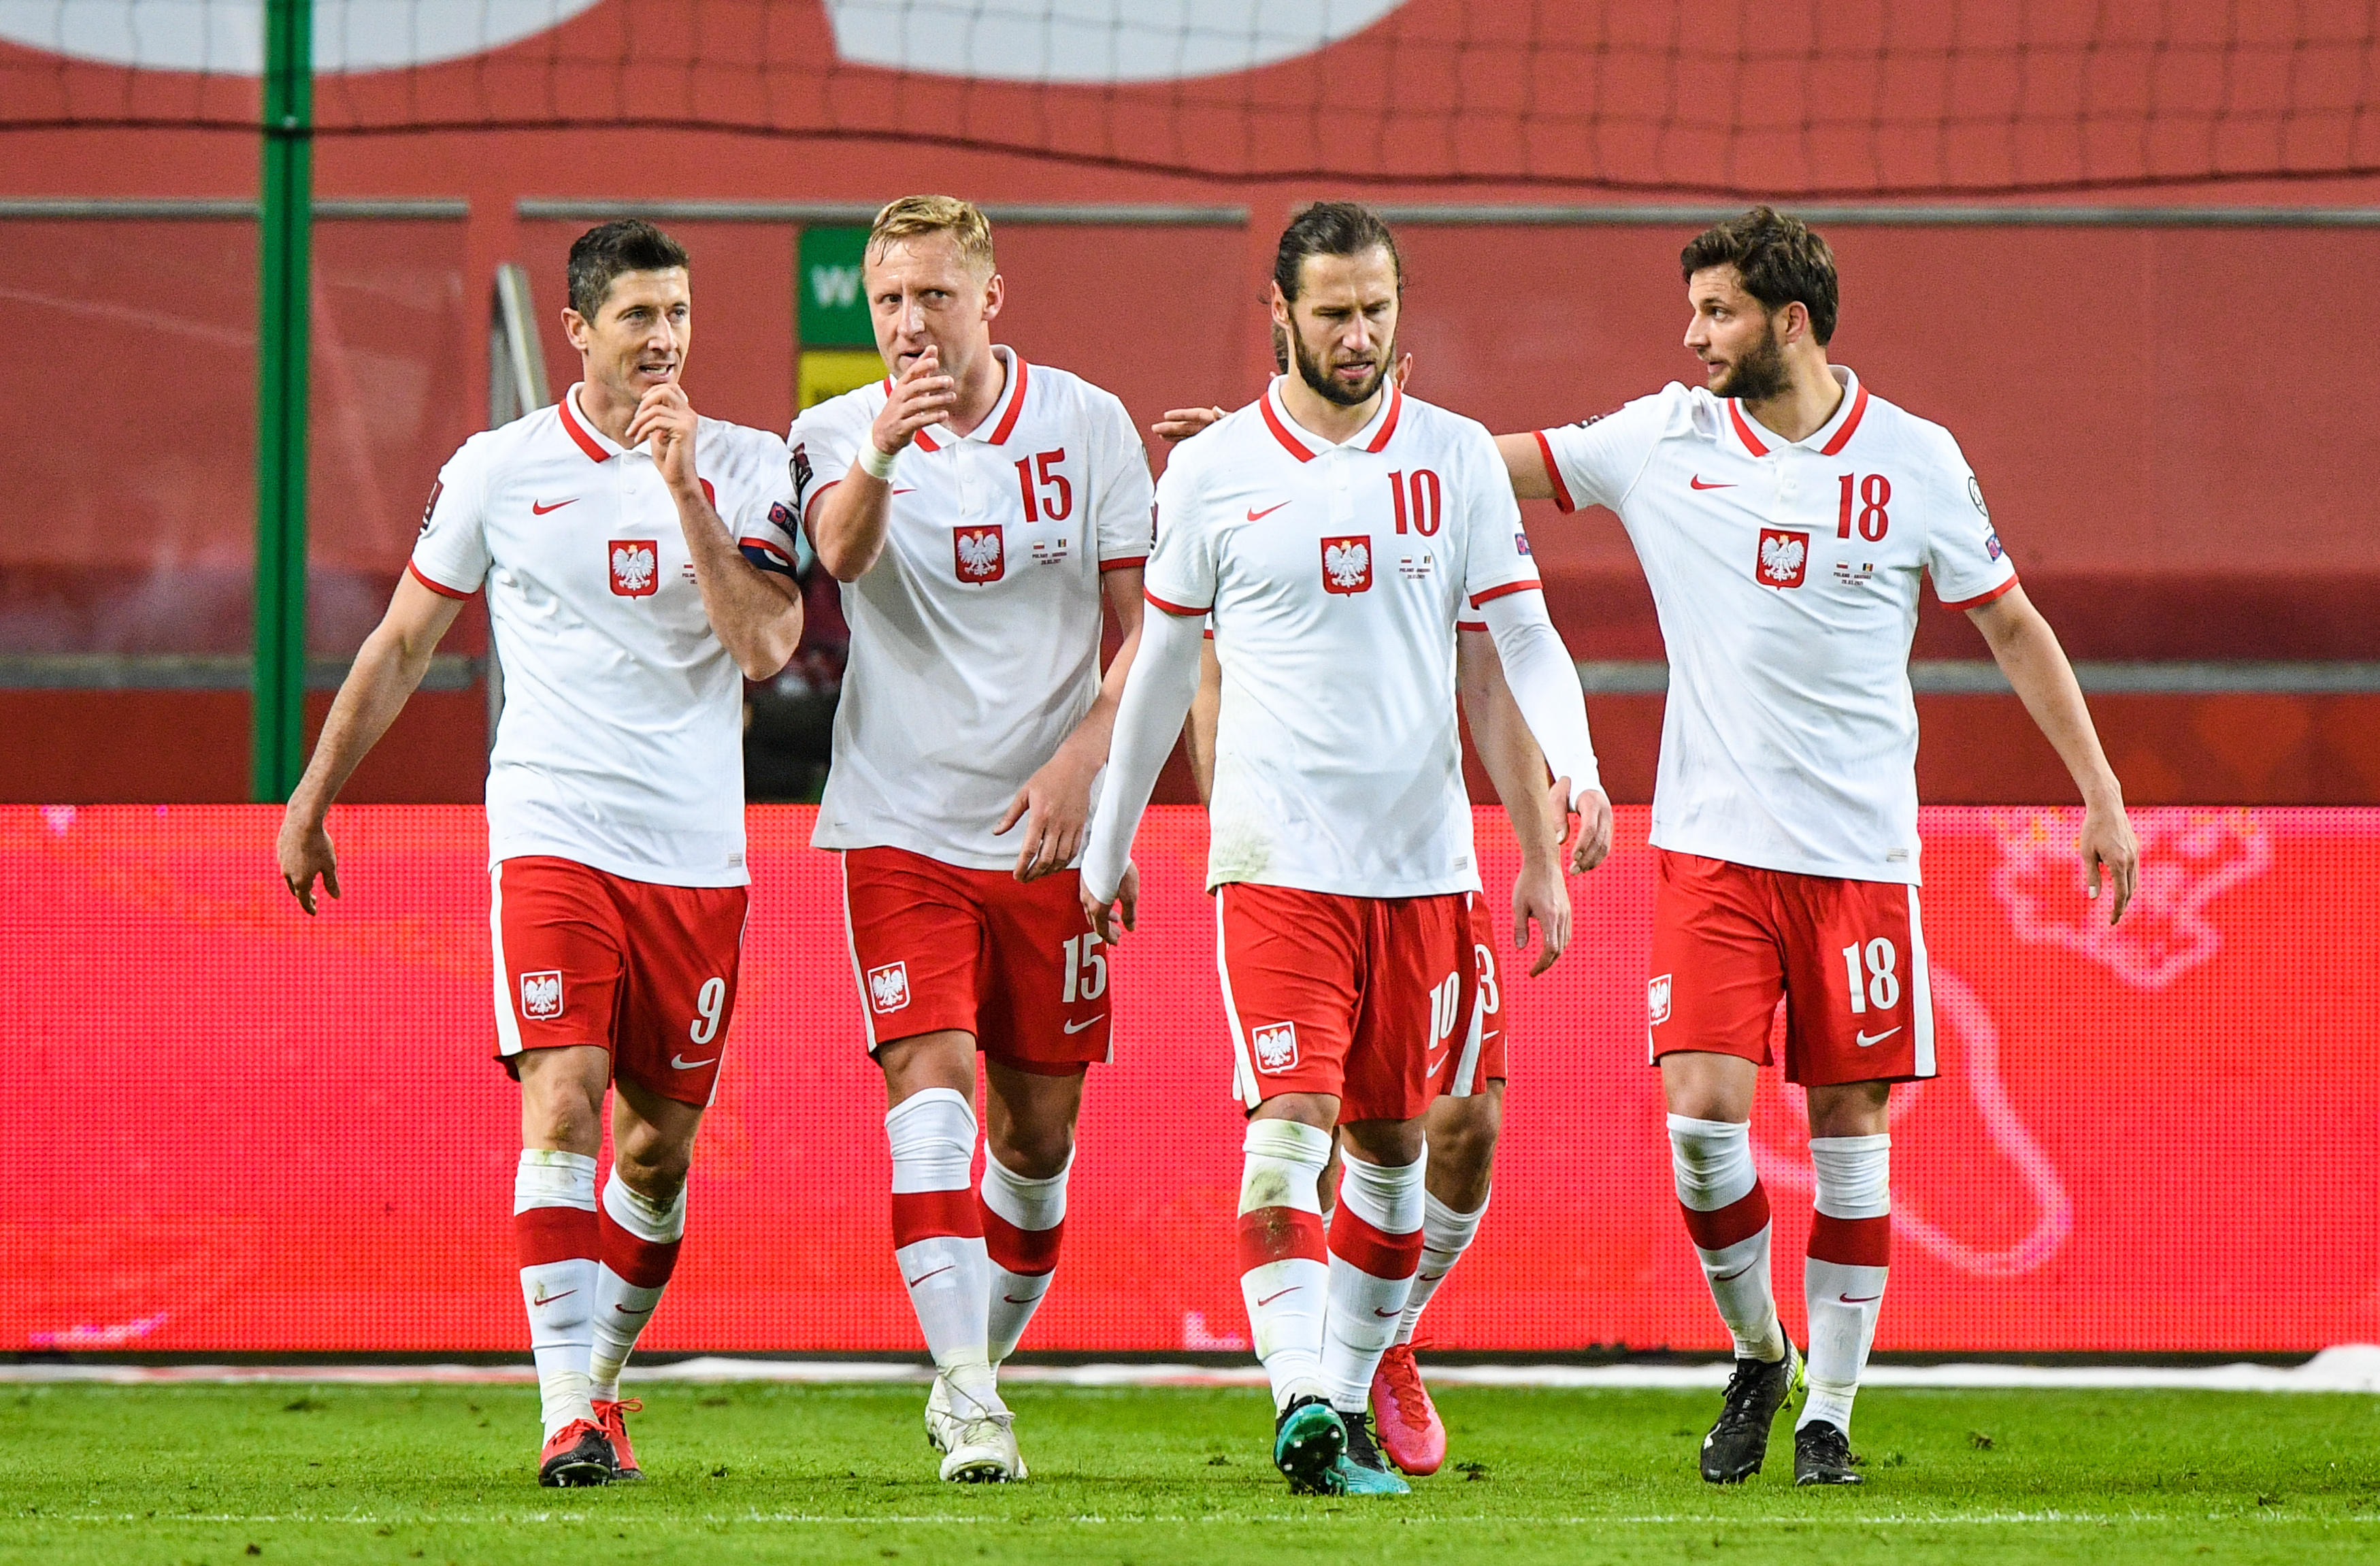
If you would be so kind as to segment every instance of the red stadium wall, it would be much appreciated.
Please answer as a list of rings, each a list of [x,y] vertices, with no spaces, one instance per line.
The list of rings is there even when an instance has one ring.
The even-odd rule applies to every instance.
[[[274,814],[255,807],[0,808],[0,1014],[10,1019],[0,1084],[37,1143],[0,1195],[0,1241],[18,1263],[0,1304],[0,1350],[477,1352],[521,1346],[508,1220],[516,1111],[491,1049],[483,826],[476,809],[356,807],[334,816],[347,896],[317,923],[298,915],[268,869]],[[1928,811],[1925,912],[1945,1070],[1896,1099],[1894,1281],[1878,1346],[1905,1351],[2292,1351],[2380,1333],[2380,1164],[2305,1159],[2380,1109],[2380,811],[2153,810],[2140,816],[2148,868],[2140,900],[2118,931],[2100,929],[2066,851],[2071,815],[2005,807]],[[686,1256],[648,1341],[651,1350],[907,1350],[916,1331],[889,1255],[880,1087],[864,1057],[832,856],[808,849],[808,811],[752,812],[755,907],[727,1065],[698,1152]],[[1641,1057],[1651,857],[1643,810],[1623,808],[1614,859],[1575,886],[1578,938],[1546,978],[1509,977],[1515,1072],[1493,1207],[1477,1246],[1431,1309],[1429,1336],[1451,1348],[1721,1347],[1671,1194],[1658,1086]],[[1144,925],[1116,956],[1117,1064],[1094,1072],[1059,1283],[1025,1346],[1096,1352],[1225,1347],[1245,1331],[1230,1257],[1239,1143],[1212,968],[1200,814],[1160,809],[1143,832]],[[1780,1295],[1794,1331],[1809,1182],[1799,1098],[1770,1084],[1756,1111],[1756,1144],[1779,1211]],[[1514,857],[1500,818],[1479,816],[1491,900],[1500,907]]]

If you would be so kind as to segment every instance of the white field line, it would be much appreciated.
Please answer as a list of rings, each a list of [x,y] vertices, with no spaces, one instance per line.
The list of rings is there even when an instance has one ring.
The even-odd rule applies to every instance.
[[[102,1513],[18,1514],[0,1521],[25,1524],[269,1525],[349,1524],[407,1527],[554,1525],[593,1524],[615,1528],[631,1524],[674,1527],[751,1524],[805,1526],[950,1525],[974,1527],[1012,1520],[967,1513],[933,1514],[762,1512],[757,1511],[667,1519],[625,1518],[593,1509],[580,1511],[499,1511],[477,1513]],[[2299,1523],[2380,1522],[2371,1513],[2339,1516],[2292,1514],[2262,1509],[2252,1511],[2192,1513],[2094,1512],[2056,1510],[1961,1512],[1848,1512],[1833,1518],[1692,1513],[1528,1515],[1515,1513],[1399,1514],[1399,1525],[1492,1525],[1573,1527],[1693,1525],[1745,1528],[1768,1526],[2109,1525],[2206,1522]],[[1330,1523],[1340,1516],[1376,1521],[1378,1511],[1316,1511],[1267,1513],[1138,1513],[1035,1514],[1030,1524],[1231,1525]]]
[[[2176,1390],[2229,1391],[2380,1393],[2380,1346],[2357,1344],[2328,1348],[2301,1366],[2285,1367],[2243,1364],[2202,1367],[1972,1364],[1871,1366],[1863,1384],[1879,1388],[1963,1390]],[[146,1366],[33,1363],[0,1366],[0,1382],[51,1383],[531,1384],[536,1378],[528,1366]],[[1623,1364],[1430,1366],[1427,1375],[1434,1384],[1585,1390],[1701,1389],[1723,1386],[1730,1366],[1714,1362],[1684,1365]],[[705,1356],[629,1370],[626,1379],[641,1383],[927,1384],[929,1368],[908,1361],[753,1359]],[[1260,1367],[1220,1368],[1184,1365],[1093,1364],[1075,1366],[1014,1366],[1002,1373],[1008,1383],[1096,1388],[1151,1387],[1259,1387],[1267,1381]]]

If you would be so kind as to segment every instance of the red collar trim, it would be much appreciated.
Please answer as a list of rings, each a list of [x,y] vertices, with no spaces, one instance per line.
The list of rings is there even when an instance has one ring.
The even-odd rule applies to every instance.
[[[1269,386],[1259,404],[1266,423],[1277,440],[1301,463],[1310,461],[1316,454],[1296,436],[1276,410],[1274,405],[1274,387]]]
[[[926,429],[920,429],[916,432],[914,439],[920,448],[929,453],[932,453],[941,449],[939,444],[932,437],[929,431]]]
[[[1858,387],[1848,415],[1835,433],[1821,449],[1821,455],[1835,456],[1843,450],[1860,423],[1868,402],[1868,390],[1862,382]]]
[[[1383,451],[1396,431],[1402,411],[1402,390],[1392,382],[1390,389],[1390,395],[1385,419],[1378,434],[1366,449],[1368,453],[1378,454]]]
[[[608,460],[613,454],[582,425],[573,411],[577,388],[574,384],[557,405],[564,427],[575,443],[594,462],[601,463]]]
[[[988,440],[992,444],[1004,444],[1018,419],[1025,398],[1027,382],[1027,366],[1022,356],[1011,350],[1009,360],[1012,370],[1005,391],[1006,406]]]
[[[1740,403],[1730,398],[1728,407],[1733,427],[1741,441],[1753,456],[1761,457],[1768,455],[1768,448],[1760,442],[1741,411]]]

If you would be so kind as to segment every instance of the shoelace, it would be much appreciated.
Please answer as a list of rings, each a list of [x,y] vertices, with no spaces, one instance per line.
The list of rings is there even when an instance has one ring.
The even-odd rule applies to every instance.
[[[1417,1431],[1426,1430],[1428,1423],[1421,1414],[1423,1389],[1417,1365],[1411,1354],[1383,1360],[1382,1370],[1395,1397],[1397,1415],[1402,1423]]]
[[[1739,1427],[1755,1422],[1755,1413],[1749,1402],[1754,1379],[1769,1367],[1764,1362],[1739,1361],[1725,1390],[1723,1411],[1718,1424],[1722,1428]]]
[[[612,1402],[610,1407],[622,1415],[632,1413],[642,1413],[645,1407],[640,1399],[629,1399]]]

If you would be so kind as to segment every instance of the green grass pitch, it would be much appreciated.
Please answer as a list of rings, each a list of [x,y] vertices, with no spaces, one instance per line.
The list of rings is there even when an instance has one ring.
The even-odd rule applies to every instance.
[[[633,1430],[650,1482],[599,1490],[543,1491],[533,1484],[535,1393],[520,1386],[27,1385],[1,1389],[7,1501],[0,1506],[0,1560],[34,1562],[1128,1562],[1284,1561],[1393,1566],[1420,1561],[2230,1562],[2380,1561],[2380,1399],[2305,1393],[1869,1390],[1855,1429],[1870,1482],[1860,1490],[1795,1491],[1784,1419],[1764,1475],[1722,1492],[1695,1478],[1694,1450],[1718,1402],[1713,1392],[1442,1390],[1452,1450],[1448,1470],[1396,1499],[1295,1499],[1269,1467],[1268,1402],[1253,1390],[1015,1388],[1011,1395],[1033,1477],[1017,1487],[962,1487],[939,1484],[918,1423],[923,1388],[747,1385],[649,1387]]]

